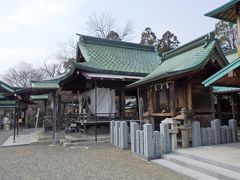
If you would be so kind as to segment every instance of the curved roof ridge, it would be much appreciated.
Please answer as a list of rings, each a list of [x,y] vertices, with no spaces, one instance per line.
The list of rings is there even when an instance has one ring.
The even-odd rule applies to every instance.
[[[163,54],[162,61],[163,59],[163,61],[178,55],[183,53],[194,48],[202,45],[206,46],[208,43],[214,39],[216,38],[214,36],[211,31],[210,33],[204,35],[189,42],[179,47],[169,51]]]
[[[130,42],[122,41],[112,40],[101,38],[89,36],[78,34],[77,34],[79,37],[79,42],[95,44],[103,45],[107,46],[111,46],[124,48],[133,49],[141,50],[155,52],[155,48],[154,46],[146,45],[139,44]]]

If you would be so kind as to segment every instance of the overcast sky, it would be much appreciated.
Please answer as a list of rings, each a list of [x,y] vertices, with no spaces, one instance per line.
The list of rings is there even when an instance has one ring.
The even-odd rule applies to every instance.
[[[171,0],[81,0],[0,0],[0,75],[8,68],[17,64],[22,61],[31,62],[36,65],[41,65],[45,58],[53,54],[57,50],[59,42],[66,42],[70,39],[77,40],[76,33],[89,35],[86,29],[85,24],[89,16],[94,12],[111,12],[116,19],[119,25],[123,25],[129,20],[133,21],[134,32],[128,40],[134,42],[139,43],[142,31],[147,27],[151,27],[153,31],[159,38],[167,29],[176,34],[179,40],[182,44],[194,39],[214,29],[214,26],[217,20],[204,16],[205,13],[229,1],[227,0]]]

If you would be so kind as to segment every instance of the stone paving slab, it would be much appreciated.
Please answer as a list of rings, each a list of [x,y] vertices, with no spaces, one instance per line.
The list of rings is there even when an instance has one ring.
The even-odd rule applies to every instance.
[[[2,145],[2,147],[6,147],[17,146],[26,145],[30,145],[31,141],[31,139],[30,135],[18,135],[17,137],[16,135],[15,144],[13,141],[13,136],[10,136]]]
[[[226,167],[231,168],[240,172],[240,162],[239,164],[240,158],[240,143],[228,143],[230,144],[225,144],[209,146],[205,146],[190,148],[183,149],[179,149],[175,152],[178,153],[183,153],[183,154],[192,156],[196,158],[202,159],[205,161],[213,162],[218,165],[223,165]]]

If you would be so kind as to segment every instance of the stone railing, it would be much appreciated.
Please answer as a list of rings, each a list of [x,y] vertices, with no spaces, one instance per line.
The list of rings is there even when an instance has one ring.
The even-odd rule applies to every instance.
[[[238,142],[237,125],[237,121],[233,119],[229,120],[228,122],[228,126],[221,126],[221,121],[218,119],[216,119],[211,121],[211,127],[204,128],[200,128],[200,122],[196,121],[192,122],[192,145],[193,147],[211,145],[222,144]]]

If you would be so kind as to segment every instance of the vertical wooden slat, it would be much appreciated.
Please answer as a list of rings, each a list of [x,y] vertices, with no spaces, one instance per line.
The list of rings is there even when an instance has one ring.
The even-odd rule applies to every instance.
[[[57,131],[60,132],[61,130],[62,123],[61,122],[61,96],[59,93],[57,97],[58,98],[57,105],[58,109],[58,113],[57,126]]]
[[[222,119],[222,115],[221,104],[221,99],[222,95],[220,94],[218,94],[217,97],[217,111],[218,119]]]
[[[174,115],[176,111],[175,102],[176,101],[175,98],[175,83],[173,82],[172,81],[169,85],[170,90],[169,88],[170,103],[170,106],[171,114]]]
[[[192,110],[192,85],[189,79],[187,86],[187,98],[188,106],[188,110]]]
[[[121,119],[123,120],[125,117],[125,88],[123,88],[125,87],[121,88]]]
[[[232,106],[232,115],[233,119],[236,119],[235,110],[235,104],[234,106],[235,102],[234,93],[231,94]]]
[[[140,91],[138,87],[137,89],[137,96],[138,108],[138,112],[140,124],[140,129],[142,129],[142,116],[143,112],[142,111],[142,107],[140,99]]]

